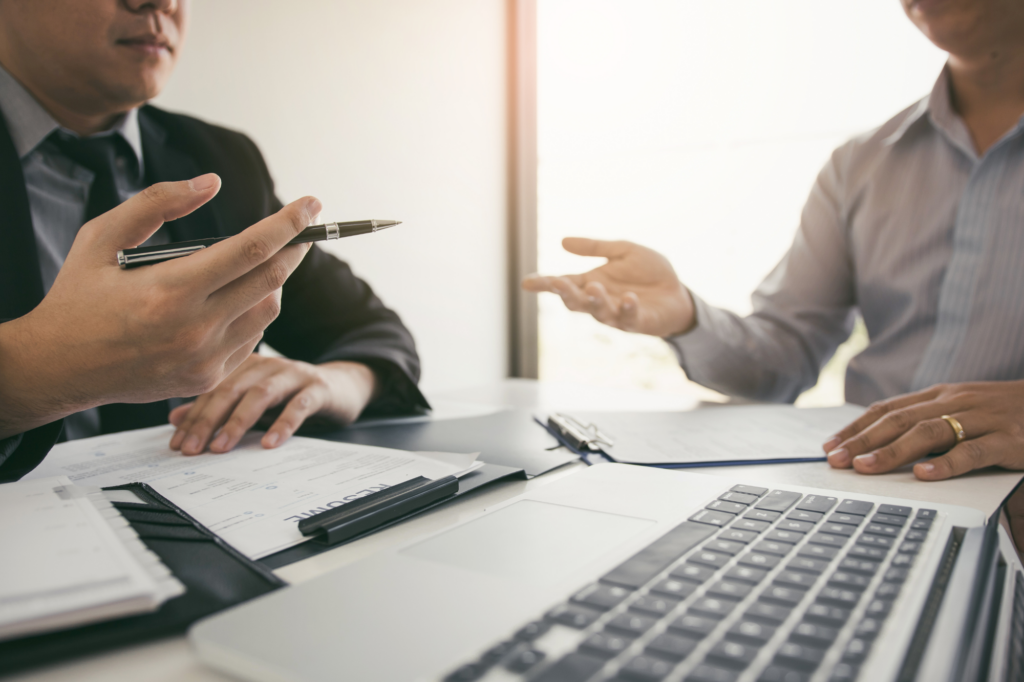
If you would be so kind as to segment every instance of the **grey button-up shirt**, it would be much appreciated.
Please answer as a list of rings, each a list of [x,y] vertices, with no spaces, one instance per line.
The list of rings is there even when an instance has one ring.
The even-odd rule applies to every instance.
[[[816,382],[819,371],[851,331],[857,310],[863,316],[871,343],[847,366],[846,400],[862,405],[940,382],[1024,379],[1024,118],[979,159],[965,124],[951,106],[948,75],[944,69],[930,95],[875,130],[854,139],[837,149],[818,177],[803,211],[799,229],[788,253],[753,294],[753,313],[744,318],[711,306],[696,296],[697,327],[689,333],[667,339],[691,379],[719,391],[759,400],[791,401]]]
[[[0,65],[0,107],[21,163],[25,180],[44,290],[48,293],[84,220],[89,191],[94,174],[62,154],[48,137],[56,129],[72,136],[76,134],[63,128],[22,85]],[[143,188],[142,144],[136,109],[118,118],[111,129],[99,135],[119,135],[126,139],[136,158],[118,158],[114,174],[115,182],[122,200],[126,200]],[[98,410],[92,409],[70,416],[65,420],[64,433],[70,439],[96,435],[100,432]],[[150,243],[163,243],[167,239],[158,234]]]

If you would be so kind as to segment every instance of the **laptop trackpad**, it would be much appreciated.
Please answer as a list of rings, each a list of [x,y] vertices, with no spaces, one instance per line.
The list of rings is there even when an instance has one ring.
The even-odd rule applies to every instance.
[[[401,552],[406,555],[502,577],[534,582],[555,580],[579,570],[655,523],[655,521],[529,500],[523,500],[410,547]]]

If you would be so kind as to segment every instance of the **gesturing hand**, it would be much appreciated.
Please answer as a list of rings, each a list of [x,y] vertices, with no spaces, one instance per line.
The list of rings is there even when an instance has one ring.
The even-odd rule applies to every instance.
[[[210,452],[221,453],[231,450],[248,430],[271,408],[284,404],[283,409],[261,440],[264,447],[273,448],[287,440],[308,417],[315,415],[325,416],[341,425],[353,422],[372,398],[376,389],[376,375],[365,365],[353,362],[333,362],[317,365],[281,358],[251,355],[215,389],[198,397],[194,402],[179,406],[170,413],[170,422],[178,428],[170,442],[170,447],[187,455],[201,454],[215,433],[220,430],[209,446]]]
[[[937,385],[918,392],[900,396],[871,405],[865,413],[824,445],[830,465],[836,468],[853,468],[863,474],[884,473],[937,452],[946,452],[942,456],[916,464],[913,469],[915,475],[922,480],[943,480],[978,468],[997,466],[1017,470],[1024,469],[1024,381],[1001,381]],[[959,443],[955,429],[943,416],[950,416],[962,426],[965,438]]]
[[[627,241],[604,241],[573,237],[562,240],[563,248],[576,255],[606,257],[607,263],[583,274],[557,277],[532,275],[523,280],[522,286],[526,291],[558,293],[569,310],[590,313],[597,321],[622,330],[664,337],[688,331],[694,325],[694,309],[691,295],[679,280],[669,261],[656,251]]]

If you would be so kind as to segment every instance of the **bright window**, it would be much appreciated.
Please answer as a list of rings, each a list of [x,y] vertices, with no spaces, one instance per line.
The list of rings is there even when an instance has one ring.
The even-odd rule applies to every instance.
[[[903,15],[899,0],[861,0],[843,3],[826,0],[736,0],[727,3],[669,0],[538,0],[539,201],[538,256],[541,273],[581,272],[601,262],[569,255],[560,248],[561,237],[573,235],[637,241],[669,256],[684,283],[710,303],[742,313],[750,312],[750,293],[789,247],[810,185],[833,149],[852,136],[875,127],[929,92],[946,56],[928,42]],[[687,383],[670,350],[658,339],[623,333],[566,310],[555,296],[540,299],[540,377],[545,380],[609,386],[636,386],[671,390]],[[866,341],[861,330],[837,353],[818,386],[801,397],[801,404],[841,403],[844,364]]]

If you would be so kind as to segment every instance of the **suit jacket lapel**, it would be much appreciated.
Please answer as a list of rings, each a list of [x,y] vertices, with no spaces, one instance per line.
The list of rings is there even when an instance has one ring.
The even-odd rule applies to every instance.
[[[163,182],[186,180],[202,174],[202,170],[193,158],[169,143],[169,132],[159,125],[148,113],[145,107],[139,110],[139,120],[143,149],[143,160],[147,185]],[[222,223],[218,214],[218,203],[214,200],[189,215],[167,223],[163,229],[167,229],[171,241],[182,241],[220,236],[221,232],[218,228]]]
[[[0,321],[20,317],[31,311],[42,300],[44,292],[27,191],[20,161],[2,115],[0,115],[0,205],[2,212],[0,219]]]

